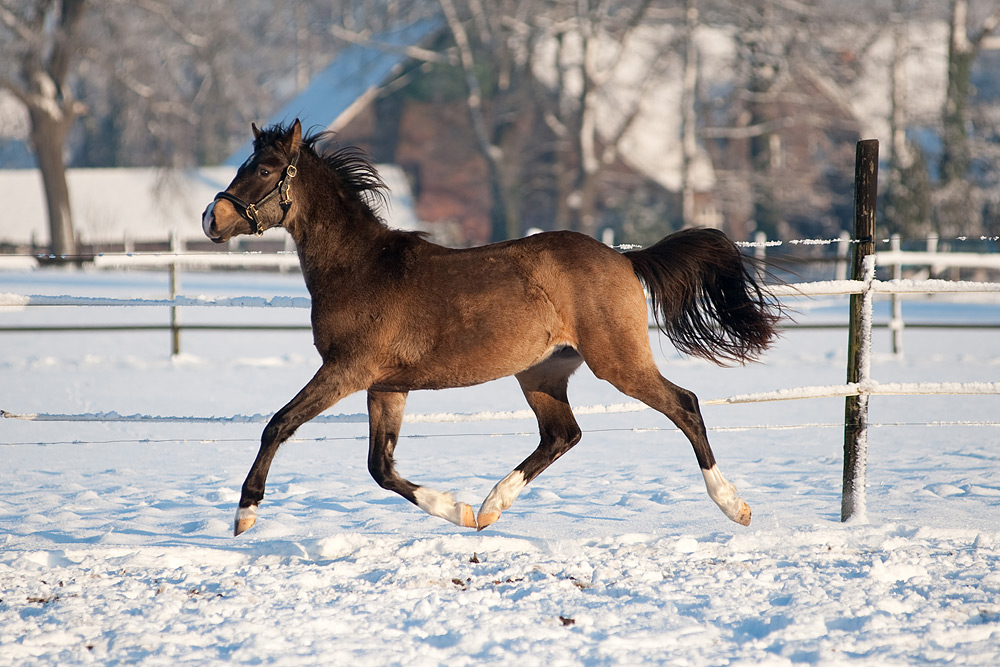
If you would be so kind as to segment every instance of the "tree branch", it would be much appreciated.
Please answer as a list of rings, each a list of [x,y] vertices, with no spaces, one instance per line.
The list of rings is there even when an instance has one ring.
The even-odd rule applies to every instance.
[[[343,41],[353,44],[373,47],[385,52],[397,53],[419,61],[441,64],[455,65],[460,64],[453,54],[447,55],[416,46],[408,46],[402,47],[371,39],[370,35],[355,32],[335,24],[330,26],[329,31],[332,36]]]
[[[26,43],[32,43],[38,40],[37,33],[22,21],[5,5],[0,5],[0,21],[14,32]]]
[[[980,48],[985,40],[1000,24],[1000,7],[998,7],[986,19],[981,29],[971,41],[974,49]]]
[[[152,14],[159,16],[164,22],[167,27],[185,42],[196,49],[203,49],[210,44],[209,38],[194,32],[181,20],[177,17],[171,7],[157,0],[130,0],[126,2],[118,0],[119,4],[135,4]]]

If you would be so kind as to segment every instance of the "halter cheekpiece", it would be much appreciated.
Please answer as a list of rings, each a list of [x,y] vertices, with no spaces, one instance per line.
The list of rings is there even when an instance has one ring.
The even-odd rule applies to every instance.
[[[271,200],[278,196],[278,202],[282,212],[281,218],[275,226],[282,226],[285,218],[292,202],[289,192],[291,181],[297,174],[297,161],[299,156],[297,152],[285,169],[282,177],[273,189],[255,202],[249,203],[234,195],[225,191],[220,192],[215,196],[215,200],[224,199],[234,204],[241,216],[249,222],[251,233],[258,236],[262,235],[265,230],[261,225],[259,218],[260,209]]]

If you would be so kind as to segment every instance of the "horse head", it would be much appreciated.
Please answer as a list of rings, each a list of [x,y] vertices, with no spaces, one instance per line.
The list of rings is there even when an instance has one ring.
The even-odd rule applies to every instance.
[[[302,128],[297,118],[290,127],[275,126],[262,131],[252,124],[254,138],[253,153],[243,164],[226,190],[217,194],[203,214],[202,223],[206,236],[216,243],[222,243],[239,234],[262,234],[266,229],[282,226],[293,216],[294,200],[292,193],[292,185],[298,170],[297,164],[302,146]]]

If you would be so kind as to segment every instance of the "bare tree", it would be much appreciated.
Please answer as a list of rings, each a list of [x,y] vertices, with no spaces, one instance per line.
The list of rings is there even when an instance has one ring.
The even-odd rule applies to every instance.
[[[907,78],[907,63],[913,52],[910,35],[910,22],[917,8],[906,0],[894,0],[889,21],[891,27],[892,49],[889,64],[889,78],[890,90],[888,171],[883,189],[884,214],[881,218],[881,224],[889,234],[897,233],[914,238],[927,235],[930,231],[930,187],[929,176],[922,152],[907,139],[907,130],[912,120],[907,92],[910,84]]]
[[[538,104],[558,141],[557,162],[558,209],[556,227],[571,228],[596,236],[602,179],[607,170],[622,159],[625,142],[641,113],[646,95],[661,81],[669,56],[674,53],[674,39],[650,38],[650,27],[662,19],[653,17],[655,10],[662,10],[663,6],[650,0],[627,5],[586,0],[579,2],[548,2],[546,12],[534,16],[529,29],[541,32],[536,42],[549,45],[547,57],[535,54],[534,75],[546,77],[549,84],[536,87]],[[638,50],[645,52],[641,58],[634,57]],[[605,100],[615,100],[613,105],[606,104]],[[625,61],[632,69],[626,72]]]
[[[962,235],[981,232],[984,205],[986,194],[975,179],[970,178],[972,147],[968,130],[971,120],[969,104],[973,89],[971,78],[974,63],[987,39],[1000,25],[1000,8],[993,8],[976,28],[972,19],[968,0],[951,0],[949,22],[948,67],[947,91],[941,118],[942,153],[939,168],[941,181],[933,195],[934,217],[938,233],[945,236]]]
[[[685,0],[684,41],[682,111],[682,167],[681,171],[682,191],[682,218],[684,227],[695,226],[695,190],[692,175],[694,162],[697,156],[697,89],[699,68],[697,46],[695,40],[695,35],[700,19],[697,0]]]
[[[85,0],[37,0],[33,2],[14,2],[4,0],[0,5],[0,39],[6,64],[0,71],[0,85],[12,93],[27,109],[30,122],[30,140],[41,173],[48,212],[51,253],[58,255],[73,255],[77,251],[65,171],[64,152],[68,135],[75,121],[86,108],[75,96],[69,80],[79,48],[79,33],[86,4]]]
[[[973,62],[981,49],[985,40],[1000,26],[1000,7],[993,9],[976,30],[970,24],[968,0],[951,0],[949,49],[948,58],[948,81],[947,94],[942,115],[943,129],[943,149],[941,163],[942,180],[946,183],[966,178],[970,161],[967,131],[967,104],[972,89],[970,77]]]
[[[471,122],[480,152],[487,165],[491,199],[491,236],[493,241],[503,240],[515,235],[505,192],[502,183],[502,149],[494,140],[494,134],[490,129],[484,108],[484,94],[480,87],[477,75],[476,60],[466,27],[452,0],[438,0],[459,53],[459,57],[467,88],[467,103]],[[477,0],[470,0],[472,16],[482,19],[484,12]],[[489,44],[492,39],[485,24],[481,24],[482,41]]]
[[[124,149],[116,157],[118,164],[181,167],[220,163],[245,136],[248,122],[265,120],[282,101],[305,86],[317,70],[327,65],[339,46],[325,31],[339,4],[312,0],[274,7],[272,3],[246,0],[235,7],[225,3],[207,3],[196,0],[93,0],[101,18],[91,26],[92,45],[85,54],[93,65],[87,82],[104,90],[104,115],[114,119],[102,141],[122,143]]]

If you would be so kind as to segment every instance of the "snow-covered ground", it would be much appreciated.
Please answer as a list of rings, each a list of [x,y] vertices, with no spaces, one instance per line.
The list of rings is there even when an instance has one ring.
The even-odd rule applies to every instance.
[[[100,663],[336,665],[873,664],[997,664],[1000,654],[1000,427],[953,422],[997,422],[997,396],[877,397],[871,398],[867,520],[840,523],[843,398],[703,408],[719,464],[754,509],[749,529],[727,521],[707,497],[690,445],[652,411],[581,415],[584,441],[535,481],[496,525],[479,534],[431,517],[374,484],[366,470],[366,424],[359,418],[329,418],[304,426],[274,463],[257,527],[236,539],[229,534],[239,488],[254,456],[263,424],[248,418],[225,423],[0,421],[0,665]],[[308,332],[184,332],[182,356],[171,360],[167,332],[0,334],[0,409],[13,413],[227,417],[271,414],[310,378],[318,365]],[[396,457],[403,475],[478,506],[494,484],[535,447],[532,419],[407,423]],[[724,369],[678,356],[666,341],[653,340],[666,376],[706,398],[845,382],[846,330],[791,330],[757,365]],[[1000,335],[995,331],[907,330],[905,357],[892,358],[884,328],[874,335],[873,377],[880,382],[994,382],[1000,369]],[[0,272],[0,292],[163,298],[168,290],[163,273]],[[513,379],[469,389],[410,395],[408,415],[520,410],[526,407]],[[304,296],[298,275],[184,274],[181,293],[190,296]],[[0,326],[35,323],[167,322],[165,309],[0,308]],[[913,300],[904,303],[907,319],[1000,322],[1000,305]],[[303,309],[187,309],[185,322],[307,322]],[[571,398],[578,407],[630,401],[582,370],[571,385]],[[801,322],[845,321],[845,299],[796,302]],[[364,413],[364,398],[358,394],[331,409],[330,416]]]

